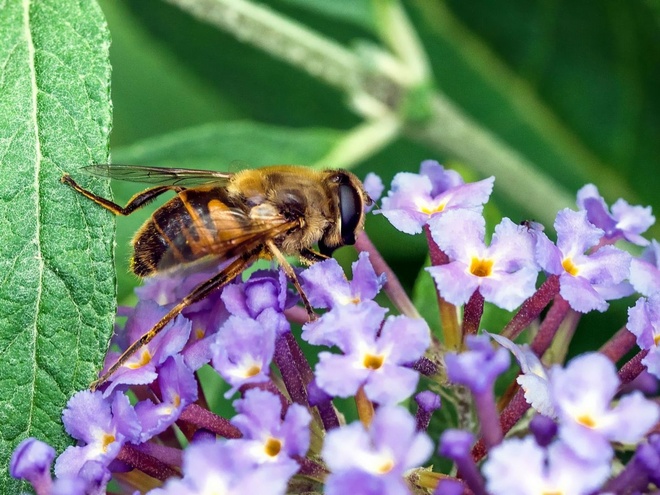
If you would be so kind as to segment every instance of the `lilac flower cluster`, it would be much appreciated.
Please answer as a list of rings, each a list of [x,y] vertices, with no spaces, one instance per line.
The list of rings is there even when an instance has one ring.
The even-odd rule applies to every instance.
[[[364,495],[452,494],[647,493],[660,483],[660,406],[634,386],[644,378],[660,378],[660,245],[641,236],[654,220],[650,210],[618,200],[610,209],[592,184],[579,190],[576,210],[561,210],[555,220],[556,243],[535,222],[515,223],[506,218],[496,226],[489,244],[483,210],[493,188],[493,177],[467,185],[459,175],[430,160],[422,163],[419,174],[398,173],[378,213],[404,233],[426,232],[431,264],[426,270],[435,283],[442,324],[441,333],[433,336],[387,266],[362,232],[350,281],[333,258],[299,272],[302,288],[320,317],[307,322],[283,271],[263,270],[235,282],[185,310],[117,371],[102,391],[80,391],[70,399],[61,420],[75,443],[58,456],[50,446],[32,437],[15,449],[10,468],[12,476],[29,481],[38,495],[125,493],[175,494],[316,493]],[[136,340],[210,273],[152,278],[138,290],[137,306],[119,309],[126,322],[115,337],[105,368],[117,360],[117,352]],[[640,293],[627,324],[598,351],[578,356],[561,365],[582,313],[608,310],[608,301]],[[515,313],[503,329],[490,333],[481,328],[485,302]],[[438,455],[450,459],[456,466],[445,474],[432,470],[435,441]],[[495,395],[511,367],[512,354],[521,372],[499,398]],[[394,315],[376,300],[382,290],[403,314]],[[646,248],[642,256],[635,257],[614,244],[629,243]],[[631,351],[636,341],[641,351],[618,369],[615,364]],[[374,199],[383,189],[375,176],[366,182]],[[221,381],[226,384],[224,395],[214,400],[211,388]],[[210,369],[220,378],[207,379]],[[345,407],[350,398],[355,409]],[[515,425],[518,435],[508,435]]]

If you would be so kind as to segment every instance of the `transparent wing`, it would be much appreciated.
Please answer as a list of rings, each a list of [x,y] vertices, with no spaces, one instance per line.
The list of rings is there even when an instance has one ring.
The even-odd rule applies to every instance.
[[[190,185],[189,186],[211,183],[225,183],[233,174],[228,172],[224,172],[178,168],[153,167],[149,166],[109,164],[95,164],[81,168],[85,172],[97,176],[127,181],[152,184]]]

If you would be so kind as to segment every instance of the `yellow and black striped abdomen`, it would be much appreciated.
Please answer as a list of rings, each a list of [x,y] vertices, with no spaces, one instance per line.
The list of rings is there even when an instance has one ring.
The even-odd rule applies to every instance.
[[[148,276],[160,271],[191,263],[210,256],[214,256],[220,259],[234,256],[237,252],[238,240],[250,222],[247,213],[236,205],[228,196],[224,188],[208,186],[199,188],[182,190],[177,196],[155,211],[151,218],[144,224],[133,240],[134,254],[132,262],[132,269],[137,276]]]

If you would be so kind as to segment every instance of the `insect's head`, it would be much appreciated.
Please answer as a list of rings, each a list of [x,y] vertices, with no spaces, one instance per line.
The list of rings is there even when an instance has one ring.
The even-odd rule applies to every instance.
[[[351,245],[355,244],[357,233],[364,223],[365,205],[369,205],[373,202],[366,193],[360,180],[351,172],[341,171],[333,171],[329,178],[329,184],[337,216],[336,221],[326,233],[319,243],[320,252],[329,256],[337,248],[344,245]]]

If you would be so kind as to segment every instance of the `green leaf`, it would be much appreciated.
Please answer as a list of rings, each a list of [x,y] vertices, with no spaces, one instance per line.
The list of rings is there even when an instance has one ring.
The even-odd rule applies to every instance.
[[[325,155],[339,140],[344,133],[335,130],[327,129],[297,129],[268,125],[245,121],[234,122],[214,123],[186,129],[141,141],[133,145],[113,150],[113,162],[222,170],[229,170],[237,165],[243,168],[279,164],[311,164]]]
[[[61,450],[69,442],[60,422],[61,410],[74,391],[87,387],[100,366],[114,318],[114,288],[112,242],[114,221],[109,214],[60,183],[61,175],[87,163],[107,161],[111,110],[109,98],[109,35],[100,9],[94,1],[44,0],[38,2],[7,0],[0,10],[0,170],[0,416],[0,493],[17,493],[20,484],[8,476],[7,463],[16,443],[32,435]],[[98,187],[95,191],[108,194],[108,187]]]
[[[416,307],[431,329],[434,335],[438,336],[441,335],[440,313],[438,307],[438,297],[434,282],[431,275],[424,269],[430,265],[430,259],[427,257],[423,267],[419,272],[415,281],[413,289],[413,302]]]

